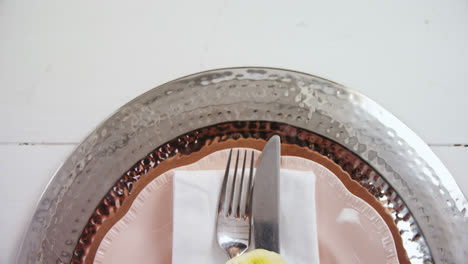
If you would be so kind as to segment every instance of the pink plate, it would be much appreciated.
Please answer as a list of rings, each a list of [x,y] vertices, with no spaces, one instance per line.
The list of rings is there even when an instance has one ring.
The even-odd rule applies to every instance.
[[[316,199],[318,235],[320,260],[321,264],[344,263],[399,263],[394,240],[390,230],[383,219],[375,209],[360,198],[350,192],[335,174],[320,164],[307,159],[291,156],[284,156],[282,160],[282,168],[308,171],[312,171],[316,176]],[[177,168],[167,172],[156,178],[147,185],[134,201],[129,210],[107,233],[99,246],[94,263],[170,263],[172,256],[172,203],[174,170],[192,170],[223,169],[229,150],[223,150],[211,154],[193,164]]]

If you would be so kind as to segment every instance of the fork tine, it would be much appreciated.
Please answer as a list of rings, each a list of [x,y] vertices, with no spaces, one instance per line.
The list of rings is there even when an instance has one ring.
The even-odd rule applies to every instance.
[[[226,191],[227,186],[228,182],[230,168],[230,164],[232,155],[232,150],[231,148],[229,155],[226,167],[225,174],[223,180],[222,186],[219,198],[218,210],[218,214],[222,214],[227,215],[226,196],[227,196]]]
[[[235,186],[234,188],[235,192],[233,200],[233,216],[237,218],[241,217],[240,216],[240,209],[242,206],[241,202],[242,200],[242,192],[244,180],[244,175],[246,162],[247,150],[246,151],[245,149],[243,162],[241,175],[240,179],[236,179]]]
[[[233,212],[233,203],[234,199],[235,187],[237,180],[237,170],[239,158],[239,149],[237,152],[235,165],[234,168],[234,172],[233,176],[229,182],[227,188],[227,195],[228,199],[227,203],[228,207],[228,215],[231,215]]]
[[[247,158],[247,151],[245,151],[245,154],[243,168],[243,178],[242,185],[241,200],[240,213],[240,217],[244,219],[249,216],[249,201],[252,190],[251,189],[251,185],[253,174],[253,167],[254,153],[252,150],[251,158],[250,171],[249,175],[244,176],[245,167]]]
[[[251,212],[251,206],[253,189],[254,171],[253,173],[254,167],[255,153],[252,149],[251,155],[251,159],[250,172],[248,184],[248,193],[246,203],[246,215],[249,216],[250,216]]]

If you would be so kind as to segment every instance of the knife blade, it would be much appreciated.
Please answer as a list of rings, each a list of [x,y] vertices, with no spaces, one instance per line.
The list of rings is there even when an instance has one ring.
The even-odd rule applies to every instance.
[[[261,248],[279,253],[279,186],[280,164],[280,137],[275,135],[268,141],[263,150],[260,159],[256,172],[254,180],[252,202],[253,232],[254,244],[255,248]]]

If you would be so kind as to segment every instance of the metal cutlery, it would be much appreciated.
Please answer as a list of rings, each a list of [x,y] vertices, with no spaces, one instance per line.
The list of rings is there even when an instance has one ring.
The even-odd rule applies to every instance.
[[[280,140],[279,136],[273,136],[267,143],[264,148],[256,171],[252,203],[253,228],[254,248],[261,248],[279,253],[280,248],[279,227],[279,186],[280,164]]]
[[[238,149],[235,161],[235,165],[232,172],[230,168],[233,150],[231,150],[229,156],[219,198],[217,221],[217,236],[218,244],[226,251],[230,258],[235,257],[243,253],[248,249],[250,241],[251,225],[251,208],[252,186],[254,159],[254,153],[252,150],[250,160],[250,170],[246,174],[247,153],[247,149],[244,153],[241,174],[238,172],[240,151]]]

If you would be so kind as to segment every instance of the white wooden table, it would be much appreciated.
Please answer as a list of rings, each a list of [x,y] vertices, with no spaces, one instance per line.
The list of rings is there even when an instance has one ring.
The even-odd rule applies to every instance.
[[[463,0],[375,1],[366,0],[346,1],[249,1],[245,0],[231,1],[120,1],[110,0],[52,1],[2,0],[0,4],[0,164],[2,190],[0,196],[5,208],[1,220],[0,263],[12,263],[21,237],[33,212],[35,204],[56,169],[79,142],[101,121],[126,102],[155,86],[184,75],[214,68],[238,66],[270,66],[302,71],[330,79],[358,90],[381,104],[405,123],[425,140],[446,165],[464,191],[468,194],[468,103],[468,2]]]

